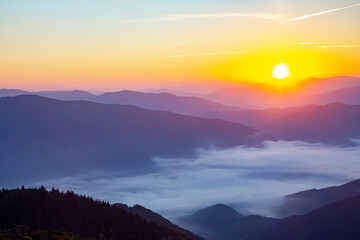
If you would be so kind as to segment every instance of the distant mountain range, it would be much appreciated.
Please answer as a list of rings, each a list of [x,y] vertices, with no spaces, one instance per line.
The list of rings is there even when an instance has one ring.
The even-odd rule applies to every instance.
[[[293,194],[285,196],[281,205],[277,212],[280,217],[295,215],[301,215],[306,214],[327,204],[331,203],[351,197],[360,196],[360,180],[356,180],[345,184],[340,186],[334,186],[321,189],[314,189],[303,191]]]
[[[327,104],[335,101],[339,102],[355,104],[360,104],[357,97],[352,96],[358,91],[357,89],[351,90],[351,88],[358,87],[360,86],[360,78],[344,76],[339,77],[323,78],[324,79],[312,78],[302,80],[303,86],[293,91],[287,92],[275,92],[267,90],[260,84],[256,85],[242,84],[238,84],[237,86],[218,90],[206,95],[202,97],[212,101],[227,105],[241,107],[247,109],[284,108],[291,107],[297,107],[309,104]],[[346,94],[346,92],[354,92],[351,96]]]
[[[186,96],[178,96],[168,93],[146,93],[126,90],[115,92],[109,92],[99,95],[95,95],[88,92],[78,90],[68,91],[51,91],[31,92],[14,89],[0,89],[0,97],[27,95],[36,95],[54,99],[67,101],[70,100],[81,100],[107,104],[111,104],[132,105],[147,109],[167,111],[182,114],[203,117],[210,117],[215,115],[220,112],[227,111],[236,111],[243,110],[240,108],[227,106],[206,100],[198,97]]]
[[[324,106],[316,106],[311,105],[303,107],[271,122],[265,124],[259,128],[281,139],[293,141],[294,140],[301,140],[306,142],[342,145],[351,145],[352,143],[350,139],[360,139],[360,105],[353,106],[340,103],[334,103]]]
[[[149,93],[145,92],[130,91],[126,90],[114,92],[109,92],[97,95],[84,91],[79,90],[65,91],[44,91],[32,92],[15,89],[0,89],[0,97],[24,95],[35,95],[62,100],[82,100],[110,104],[125,104],[153,110],[160,110],[173,112],[181,114],[204,117],[219,117],[219,112],[230,111],[237,111],[247,109],[256,109],[298,107],[310,104],[318,104],[323,105],[335,102],[339,102],[349,104],[360,105],[360,78],[344,76],[339,77],[323,78],[311,78],[302,80],[303,86],[293,91],[280,93],[267,90],[260,85],[238,84],[234,87],[222,88],[208,94],[187,94],[182,91],[178,91],[173,89],[160,89]]]
[[[243,111],[237,111],[223,112],[220,118],[226,120],[244,124],[268,133],[280,139],[289,141],[298,140],[313,143],[321,143],[335,145],[353,145],[351,138],[360,139],[360,105],[350,105],[339,103],[334,103],[323,106],[315,105],[309,105],[301,107],[296,107],[281,109],[251,110]]]
[[[315,95],[309,97],[311,102],[317,104],[327,104],[335,102],[339,102],[348,104],[359,105],[360,103],[360,86],[355,86],[357,87],[343,88],[338,90],[327,92],[321,94]]]
[[[178,231],[145,219],[137,215],[118,207],[105,202],[95,201],[89,197],[76,195],[72,192],[61,193],[57,190],[53,190],[49,192],[44,188],[38,189],[24,189],[18,190],[0,190],[0,229],[24,229],[33,232],[41,230],[52,230],[75,233],[85,237],[95,239],[122,239],[127,240],[142,239],[191,240],[200,240],[201,238],[189,232],[183,233],[185,230]]]
[[[291,214],[289,213],[300,214],[281,219],[269,218],[258,216],[244,216],[231,207],[222,204],[218,204],[198,211],[191,215],[182,217],[178,220],[179,224],[189,229],[194,232],[211,240],[219,240],[226,239],[233,240],[237,239],[250,240],[287,240],[291,239],[300,240],[346,239],[353,240],[360,238],[360,231],[359,227],[360,221],[360,179],[337,187],[331,187],[318,190],[309,190],[290,195],[284,197],[284,203],[281,209],[282,213]]]
[[[23,95],[16,97],[8,97],[0,98],[0,132],[0,181],[4,183],[20,184],[24,179],[42,179],[48,177],[54,178],[82,173],[105,170],[118,172],[147,171],[155,166],[151,157],[187,157],[194,156],[195,150],[199,148],[218,147],[229,147],[239,145],[256,145],[265,140],[275,140],[275,138],[261,132],[237,123],[181,115],[168,112],[147,110],[132,106],[124,105],[108,105],[82,101],[62,101],[31,95]]]

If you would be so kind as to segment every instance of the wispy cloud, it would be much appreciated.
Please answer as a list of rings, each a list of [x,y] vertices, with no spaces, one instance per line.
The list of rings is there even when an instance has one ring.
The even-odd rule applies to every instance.
[[[208,13],[186,14],[172,14],[166,15],[162,17],[143,19],[132,19],[114,20],[100,21],[89,23],[91,24],[126,23],[131,23],[162,22],[181,21],[199,19],[233,18],[249,18],[269,20],[277,21],[284,20],[284,16],[280,14],[266,13],[252,13],[230,12],[224,12],[222,13]]]
[[[300,45],[298,46],[303,45],[320,45],[329,44],[333,44],[337,42],[300,42],[296,43],[289,44],[291,45]]]
[[[300,42],[296,43],[289,44],[291,45],[300,46],[305,45],[309,45],[309,46],[313,45],[319,48],[327,49],[328,48],[359,48],[360,46],[360,44],[344,44],[336,42]]]
[[[203,52],[195,53],[185,54],[173,55],[165,56],[165,58],[174,58],[191,57],[205,56],[214,55],[220,55],[237,54],[245,53],[248,51],[227,51],[225,52]]]
[[[320,46],[320,48],[325,48],[323,49],[330,48],[360,48],[360,44],[358,45],[328,45]]]
[[[290,20],[283,21],[282,23],[287,23],[291,22],[304,20],[309,18],[317,16],[334,12],[348,9],[360,6],[360,2],[359,4],[357,4],[349,6],[338,8],[328,10],[315,13],[299,17],[290,19]]]
[[[192,14],[175,14],[169,15],[169,18],[179,20],[193,19],[214,18],[233,18],[240,17],[253,18],[271,20],[279,20],[284,18],[284,16],[280,14],[266,13],[245,13],[235,12],[232,12],[228,13],[212,13]]]

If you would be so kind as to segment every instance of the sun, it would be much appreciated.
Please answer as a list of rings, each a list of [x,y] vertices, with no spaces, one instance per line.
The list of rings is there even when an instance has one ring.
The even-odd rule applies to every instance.
[[[289,71],[289,67],[286,64],[282,63],[280,64],[278,64],[274,66],[273,71],[273,77],[277,78],[278,79],[283,79],[289,76],[290,75]]]

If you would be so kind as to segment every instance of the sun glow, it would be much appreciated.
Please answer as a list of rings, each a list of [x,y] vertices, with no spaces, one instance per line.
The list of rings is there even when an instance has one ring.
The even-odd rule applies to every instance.
[[[288,77],[290,73],[289,72],[289,68],[286,64],[282,63],[280,64],[279,64],[275,66],[274,65],[273,72],[273,77],[277,78],[278,79],[283,79]]]

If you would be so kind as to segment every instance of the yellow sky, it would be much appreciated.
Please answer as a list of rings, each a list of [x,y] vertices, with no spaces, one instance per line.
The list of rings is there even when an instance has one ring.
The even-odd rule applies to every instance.
[[[104,90],[158,86],[166,86],[183,83],[200,82],[231,82],[265,83],[273,86],[280,83],[272,77],[272,69],[276,64],[283,63],[289,65],[291,77],[287,78],[286,85],[296,85],[297,79],[343,75],[360,76],[360,13],[360,8],[355,1],[329,1],[329,6],[322,4],[313,4],[309,1],[305,1],[308,5],[297,6],[295,1],[274,1],[265,11],[254,4],[248,4],[244,11],[240,4],[233,10],[217,8],[190,13],[184,6],[184,13],[175,14],[154,12],[154,16],[127,16],[107,19],[105,15],[88,15],[92,12],[87,9],[68,9],[68,18],[51,12],[54,10],[43,1],[35,1],[34,5],[42,3],[41,7],[27,11],[6,1],[1,1],[0,6],[4,14],[0,20],[0,87],[35,89],[67,89]],[[231,6],[232,1],[228,1],[226,6]]]

